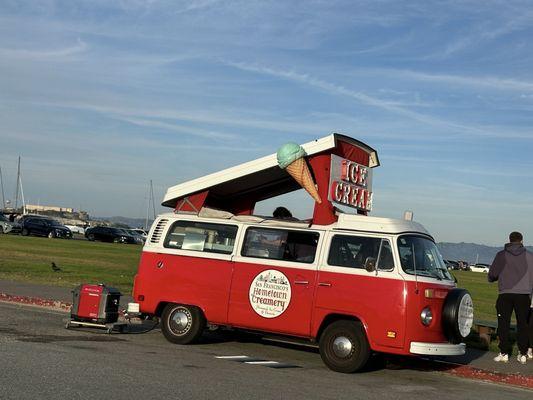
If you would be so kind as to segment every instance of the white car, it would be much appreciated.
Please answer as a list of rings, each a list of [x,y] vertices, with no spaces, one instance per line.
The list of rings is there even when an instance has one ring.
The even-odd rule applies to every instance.
[[[488,273],[489,269],[489,265],[487,264],[481,264],[477,263],[479,264],[471,265],[469,266],[470,270],[474,272],[477,272]]]
[[[71,230],[72,233],[76,233],[84,235],[85,233],[85,229],[82,227],[81,227],[74,225],[64,225],[67,227]]]

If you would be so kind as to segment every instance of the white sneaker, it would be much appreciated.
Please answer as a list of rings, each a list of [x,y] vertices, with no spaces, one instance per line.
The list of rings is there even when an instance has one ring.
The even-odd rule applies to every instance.
[[[533,348],[529,348],[527,354],[527,358],[529,359],[533,359]]]
[[[499,353],[493,360],[496,362],[502,362],[507,363],[509,359],[508,360],[508,355],[506,354]]]
[[[521,363],[522,364],[526,364],[527,360],[527,359],[526,355],[523,355],[519,353],[517,357],[517,361]]]

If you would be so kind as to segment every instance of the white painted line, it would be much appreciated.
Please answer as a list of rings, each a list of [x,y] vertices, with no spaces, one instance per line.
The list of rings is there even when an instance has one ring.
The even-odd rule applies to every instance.
[[[268,365],[279,364],[278,362],[274,361],[248,361],[244,363],[246,364],[261,365]]]
[[[220,359],[228,359],[232,360],[243,359],[248,359],[251,357],[242,355],[243,356],[215,356],[215,358]]]

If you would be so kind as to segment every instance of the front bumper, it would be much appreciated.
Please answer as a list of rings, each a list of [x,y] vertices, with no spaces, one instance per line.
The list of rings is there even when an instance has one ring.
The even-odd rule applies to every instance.
[[[461,355],[465,354],[466,346],[464,343],[457,344],[443,343],[433,343],[415,342],[411,342],[410,347],[410,353],[414,354],[425,355],[439,355],[450,356]]]

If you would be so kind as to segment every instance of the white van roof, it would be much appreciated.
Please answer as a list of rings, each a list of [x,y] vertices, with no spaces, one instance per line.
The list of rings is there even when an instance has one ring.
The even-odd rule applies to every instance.
[[[303,229],[307,228],[323,230],[326,229],[393,234],[410,233],[419,233],[432,237],[428,231],[420,223],[412,221],[399,219],[372,217],[362,215],[348,214],[340,213],[337,222],[327,226],[321,225],[315,226],[304,220],[284,220],[267,217],[251,215],[234,215],[228,212],[208,209],[204,208],[199,214],[193,213],[166,213],[159,216],[161,218],[175,219],[180,216],[189,217],[195,217],[209,219],[219,219],[221,220],[255,224],[267,227],[282,227]]]

